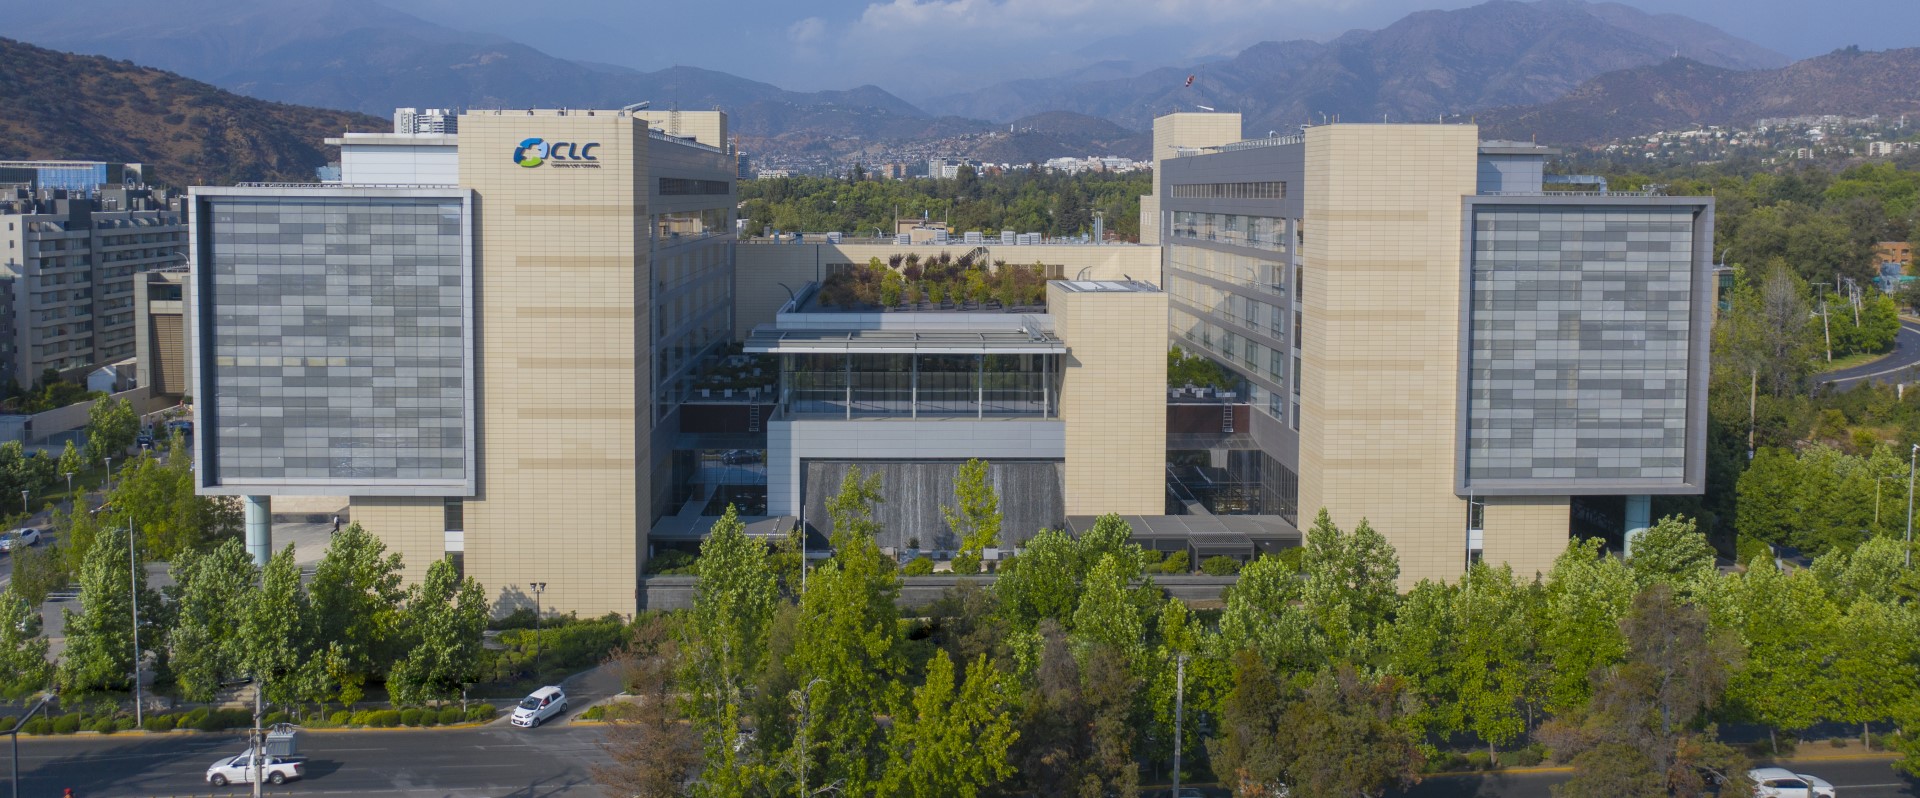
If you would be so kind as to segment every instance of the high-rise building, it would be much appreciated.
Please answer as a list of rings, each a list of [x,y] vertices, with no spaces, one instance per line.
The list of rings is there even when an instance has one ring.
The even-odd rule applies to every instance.
[[[341,185],[303,188],[195,188],[193,328],[200,490],[247,497],[251,517],[261,520],[271,495],[348,495],[354,516],[415,566],[447,556],[490,588],[502,606],[516,605],[526,579],[548,582],[547,605],[589,614],[634,611],[648,528],[670,499],[675,421],[686,373],[731,337],[733,162],[719,148],[651,129],[645,119],[621,111],[474,111],[460,117],[458,135],[390,136],[371,147],[343,146]],[[382,160],[380,188],[353,184],[363,156]],[[711,113],[686,115],[689,127],[725,129]],[[247,530],[256,554],[269,545],[263,520]],[[392,153],[411,141],[434,152],[410,159]],[[440,159],[449,146],[455,161],[451,183]]]
[[[1365,518],[1398,548],[1404,582],[1456,576],[1470,561],[1509,562],[1522,574],[1546,569],[1568,540],[1574,502],[1622,501],[1627,529],[1646,527],[1648,496],[1702,491],[1713,203],[1709,198],[1546,192],[1542,176],[1548,150],[1529,144],[1479,141],[1473,125],[1334,125],[1310,128],[1301,135],[1228,143],[1155,155],[1173,342],[1228,367],[1251,387],[1252,435],[1230,457],[1262,504],[1299,525],[1324,508],[1346,529]]]
[[[458,113],[447,109],[420,109],[407,107],[395,109],[393,117],[394,123],[393,132],[397,134],[454,134],[458,132]]]
[[[66,191],[49,189],[0,198],[0,331],[0,380],[29,387],[49,369],[67,378],[135,356],[134,281],[140,272],[184,264],[186,232],[183,213],[149,190],[94,186],[93,198],[69,197]]]
[[[150,182],[146,166],[136,163],[59,160],[0,160],[0,184],[20,184],[32,189],[47,189],[64,191],[74,196],[87,196],[104,188],[123,186],[141,186]]]

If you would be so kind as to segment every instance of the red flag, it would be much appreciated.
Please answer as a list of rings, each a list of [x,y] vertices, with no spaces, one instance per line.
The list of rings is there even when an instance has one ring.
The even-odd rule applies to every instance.
[[[1185,87],[1191,87],[1195,80],[1195,75],[1190,74],[1187,78],[1185,82]]]

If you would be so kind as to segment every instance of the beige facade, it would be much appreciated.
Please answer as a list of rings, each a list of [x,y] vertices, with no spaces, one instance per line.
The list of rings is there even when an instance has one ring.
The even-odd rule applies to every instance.
[[[661,130],[669,135],[692,138],[702,144],[723,149],[728,146],[730,133],[727,115],[719,110],[699,111],[662,110],[650,109],[631,112],[634,117],[644,120],[651,128]]]
[[[1364,517],[1391,540],[1399,555],[1403,588],[1423,579],[1456,579],[1466,564],[1467,502],[1453,494],[1458,367],[1462,197],[1476,193],[1477,127],[1459,125],[1336,125],[1309,128],[1305,144],[1302,416],[1300,430],[1299,506],[1304,520],[1325,507],[1339,526],[1350,529]],[[1529,550],[1516,533],[1494,527],[1509,514],[1489,508],[1485,537],[1508,551]],[[1564,546],[1566,501],[1559,499],[1560,525],[1541,530]]]
[[[389,552],[401,554],[408,583],[417,583],[423,578],[428,566],[448,554],[446,537],[443,527],[445,500],[439,497],[382,497],[378,498],[354,498],[350,500],[350,514],[353,522],[379,537]],[[492,584],[482,581],[491,594],[497,594]]]
[[[1159,199],[1162,193],[1160,161],[1179,156],[1181,149],[1221,146],[1242,139],[1242,119],[1240,113],[1175,113],[1157,117],[1154,122],[1151,159],[1155,165],[1153,177],[1152,193],[1141,198],[1141,244],[1150,246],[1161,244],[1161,212]]]
[[[945,245],[843,244],[742,244],[736,248],[735,311],[735,336],[745,338],[755,326],[772,323],[779,308],[790,299],[782,283],[798,292],[807,282],[818,282],[837,264],[864,264],[876,256],[884,261],[894,254],[918,253],[923,259],[945,253],[957,259],[981,246],[953,243]],[[1097,280],[1137,279],[1159,284],[1161,255],[1158,247],[1135,245],[1050,245],[988,246],[991,259],[1026,265],[1038,262],[1061,267],[1061,276],[1070,279]]]
[[[1554,561],[1566,548],[1570,523],[1570,499],[1564,496],[1515,497],[1488,497],[1484,499],[1483,559],[1491,564],[1505,563],[1511,566],[1517,578],[1527,580],[1550,571]]]
[[[1157,322],[1167,316],[1167,295],[1154,287],[1131,284],[1124,290],[1080,289],[1093,283],[1055,281],[1048,286],[1048,306],[1058,337],[1067,344],[1060,398],[1060,415],[1065,424],[1065,511],[1066,515],[1133,514],[1158,515],[1165,513],[1166,413],[1166,333]]]

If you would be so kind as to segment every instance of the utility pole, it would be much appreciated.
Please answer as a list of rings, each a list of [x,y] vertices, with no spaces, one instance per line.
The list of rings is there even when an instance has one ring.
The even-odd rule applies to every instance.
[[[17,739],[19,733],[24,726],[36,713],[41,712],[48,702],[54,699],[54,693],[48,692],[31,708],[18,719],[11,730],[7,733],[11,740],[12,751],[11,764],[11,798],[20,798],[18,763],[19,759]]]
[[[1750,385],[1750,419],[1748,441],[1748,449],[1749,461],[1753,460],[1755,453],[1755,432],[1757,412],[1757,366],[1751,370]]]
[[[253,725],[251,740],[252,755],[251,760],[251,794],[253,798],[261,798],[262,792],[264,748],[264,738],[262,726],[264,682],[256,676],[254,681],[255,695]]]
[[[1821,302],[1821,312],[1823,320],[1823,333],[1825,338],[1826,350],[1826,361],[1830,363],[1832,359],[1831,346],[1830,317],[1828,303],[1823,294]]]
[[[1912,565],[1912,538],[1914,507],[1914,468],[1916,457],[1920,457],[1920,444],[1914,444],[1910,454],[1909,491],[1909,501],[1907,525],[1904,541],[1905,545],[1905,567],[1910,569]]]
[[[1184,697],[1184,665],[1188,656],[1183,652],[1176,656],[1176,707],[1172,783],[1171,798],[1178,798],[1180,791],[1183,741],[1182,728]]]
[[[138,566],[134,546],[135,530],[133,522],[129,517],[128,531],[129,535],[130,591],[130,602],[132,614],[133,664],[133,684],[135,701],[136,727],[144,729],[143,716],[143,700],[141,682],[141,652],[138,633]]]

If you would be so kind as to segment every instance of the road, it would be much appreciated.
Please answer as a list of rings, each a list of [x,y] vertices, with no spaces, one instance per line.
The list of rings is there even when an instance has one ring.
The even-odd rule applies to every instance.
[[[602,731],[596,726],[519,729],[501,725],[469,730],[332,732],[309,733],[301,739],[301,753],[309,758],[308,779],[266,791],[275,795],[356,795],[407,798],[544,798],[551,795],[596,798],[602,794],[590,782],[589,765],[605,758],[597,745]],[[216,790],[204,782],[205,768],[219,757],[239,752],[246,746],[243,734],[174,734],[149,736],[21,738],[21,796],[58,796],[69,787],[77,798],[248,794],[245,785]]]
[[[1897,335],[1894,351],[1887,356],[1868,364],[1828,374],[1817,375],[1816,380],[1823,385],[1829,385],[1838,390],[1850,389],[1864,381],[1870,381],[1887,384],[1913,379],[1918,373],[1910,371],[1913,367],[1920,366],[1920,322],[1902,319],[1901,328]]]
[[[1786,762],[1781,765],[1798,772],[1818,776],[1834,784],[1840,798],[1914,798],[1920,795],[1920,782],[1894,772],[1888,759],[1861,759],[1855,760]],[[1548,798],[1551,786],[1567,781],[1569,775],[1565,772],[1533,772],[1431,778],[1406,793],[1407,798]]]

